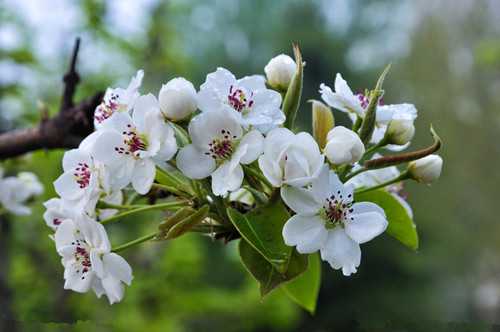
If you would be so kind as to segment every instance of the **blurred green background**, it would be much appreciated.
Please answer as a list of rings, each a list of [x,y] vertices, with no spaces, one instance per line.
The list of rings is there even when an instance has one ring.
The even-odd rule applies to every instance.
[[[82,295],[63,290],[63,270],[42,217],[42,202],[55,195],[51,184],[61,172],[62,151],[42,151],[2,163],[10,171],[30,170],[40,176],[46,186],[45,194],[34,202],[31,217],[9,217],[3,221],[0,242],[1,317],[18,320],[26,330],[163,331],[489,331],[495,322],[500,323],[500,223],[497,215],[500,155],[500,4],[497,0],[385,1],[339,0],[290,1],[178,0],[173,1],[146,0],[124,1],[3,0],[0,4],[0,131],[32,125],[41,119],[36,102],[43,101],[56,113],[65,70],[76,35],[83,38],[78,66],[82,78],[78,99],[109,85],[125,85],[139,67],[147,73],[142,91],[158,92],[162,82],[183,75],[198,87],[217,66],[226,67],[238,76],[261,74],[268,59],[280,53],[291,53],[291,42],[299,42],[305,62],[305,86],[299,125],[309,131],[311,110],[305,100],[319,97],[317,91],[321,81],[333,86],[335,72],[341,72],[356,92],[373,86],[378,74],[389,61],[394,65],[386,82],[385,103],[412,102],[419,111],[414,148],[430,144],[429,126],[431,122],[446,142],[441,152],[445,162],[441,180],[431,187],[408,184],[406,188],[422,242],[416,254],[385,235],[363,246],[363,259],[358,273],[347,278],[323,264],[323,280],[316,316],[307,315],[278,291],[261,302],[256,282],[244,272],[233,243],[226,245],[190,234],[170,243],[146,244],[123,253],[134,269],[134,280],[122,303],[109,306],[105,298],[98,300],[93,293]],[[119,244],[154,229],[160,215],[149,214],[108,227],[112,243]],[[335,113],[337,123],[347,123],[344,114]]]

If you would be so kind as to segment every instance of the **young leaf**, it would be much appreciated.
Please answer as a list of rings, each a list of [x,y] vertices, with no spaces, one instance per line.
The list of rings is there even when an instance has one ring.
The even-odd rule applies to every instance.
[[[231,221],[243,238],[252,246],[282,274],[286,271],[292,250],[292,248],[286,245],[282,237],[282,230],[285,223],[290,217],[287,211],[281,201],[277,200],[263,207],[246,214],[243,214],[232,208],[228,208],[227,212]]]
[[[157,170],[155,178],[156,182],[173,190],[176,191],[182,191],[191,195],[194,195],[193,188],[191,187],[190,180],[185,177],[182,173],[174,169],[167,171],[157,167]]]
[[[194,213],[188,216],[177,223],[170,228],[167,233],[164,239],[169,240],[178,237],[187,232],[194,226],[198,224],[204,220],[207,216],[209,211],[209,205],[205,205]]]
[[[293,280],[282,285],[281,288],[289,298],[312,314],[315,312],[321,281],[321,261],[318,253],[308,255],[308,267],[305,272]]]
[[[368,201],[376,204],[383,208],[386,214],[389,224],[387,229],[387,233],[392,236],[411,249],[416,251],[418,248],[418,235],[415,224],[404,206],[390,193],[382,189],[356,194],[354,199],[357,201]]]
[[[287,271],[283,273],[278,272],[275,267],[271,264],[251,245],[245,240],[245,239],[241,239],[239,245],[239,252],[243,264],[249,272],[260,284],[260,291],[262,298],[271,291],[284,282],[291,280],[304,272],[307,268],[307,255],[300,255],[294,250],[292,251]]]
[[[286,93],[283,101],[283,105],[282,109],[286,117],[285,124],[284,124],[286,128],[293,129],[294,124],[297,112],[299,108],[302,93],[303,79],[303,66],[304,66],[301,53],[299,48],[297,44],[294,44],[293,47],[294,52],[295,60],[297,67],[296,71],[290,83]]]

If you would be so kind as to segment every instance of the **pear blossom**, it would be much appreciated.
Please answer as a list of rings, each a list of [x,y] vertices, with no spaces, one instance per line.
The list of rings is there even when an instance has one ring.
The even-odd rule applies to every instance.
[[[272,58],[269,62],[264,68],[267,79],[269,85],[279,90],[286,91],[296,71],[296,63],[289,55],[281,54]]]
[[[342,77],[340,73],[337,73],[335,81],[335,91],[326,85],[322,83],[319,91],[324,101],[332,107],[347,113],[353,122],[359,117],[363,119],[369,104],[369,97],[362,93],[354,94],[348,84]],[[407,128],[412,126],[417,116],[417,111],[414,105],[405,103],[401,104],[386,105],[382,105],[382,101],[379,101],[376,112],[376,122],[370,143],[375,144],[379,143],[384,137],[388,126],[391,121],[404,121]],[[395,144],[390,144],[385,147],[391,150],[396,151],[405,149],[408,145],[407,143],[403,144],[399,144],[401,140]],[[410,132],[406,132],[406,138],[409,142],[408,136],[414,136]]]
[[[47,225],[55,231],[56,231],[59,226],[64,221],[69,219],[73,220],[77,214],[75,210],[66,202],[60,198],[53,198],[43,203],[43,204],[46,209],[43,215],[43,217]]]
[[[415,128],[413,124],[417,116],[417,110],[414,105],[405,103],[401,104],[383,105],[377,106],[376,125],[370,142],[377,145],[385,136],[388,128],[392,130],[389,133],[389,143],[393,143],[386,146],[389,150],[396,151],[403,150],[409,146],[409,142],[413,137]]]
[[[102,103],[98,105],[94,113],[94,124],[95,128],[99,128],[103,122],[104,122],[116,112],[130,112],[133,108],[135,101],[140,95],[138,91],[142,83],[144,73],[142,69],[136,72],[136,76],[132,78],[127,88],[126,89],[120,88],[108,88],[105,93]]]
[[[159,93],[159,97],[160,109],[165,118],[174,121],[182,120],[197,110],[197,93],[192,83],[181,77],[179,77],[171,80],[163,85]]]
[[[331,163],[335,165],[352,164],[360,160],[365,151],[364,145],[357,134],[353,131],[342,126],[337,126],[328,132],[327,137],[327,143],[324,150],[325,155]]]
[[[417,160],[410,163],[408,167],[409,172],[412,177],[419,182],[429,184],[437,180],[441,174],[443,161],[441,157],[433,154]]]
[[[11,176],[3,178],[3,169],[0,168],[0,203],[6,211],[8,211],[16,215],[28,215],[31,213],[31,209],[24,204],[32,197],[39,195],[43,192],[43,187],[34,173],[26,172],[21,172],[16,176]]]
[[[329,171],[327,167],[323,167],[320,176],[314,180],[309,188],[300,188],[289,186],[281,187],[281,196],[283,200],[296,214],[289,219],[284,226],[282,233],[285,243],[290,246],[295,246],[298,252],[304,254],[320,251],[322,259],[327,262],[335,269],[342,269],[343,275],[348,276],[356,272],[361,260],[361,252],[360,245],[371,240],[385,231],[388,224],[384,210],[374,203],[368,202],[354,203],[353,198],[353,185],[343,185],[334,171]]]
[[[285,184],[302,187],[306,185],[316,178],[319,174],[324,163],[324,158],[315,140],[309,133],[303,132],[296,134],[285,128],[276,128],[269,132],[264,141],[264,154],[258,158],[259,166],[267,180],[275,187],[280,187]]]
[[[158,100],[151,94],[137,98],[132,116],[126,113],[118,113],[107,121],[98,131],[93,134],[92,153],[96,159],[108,167],[114,179],[119,179],[121,185],[130,183],[139,194],[146,194],[150,189],[155,177],[155,162],[164,162],[172,158],[176,151],[177,147],[173,130],[164,120],[160,114]]]
[[[83,211],[93,201],[97,202],[99,191],[99,178],[98,169],[94,164],[94,158],[83,148],[68,150],[64,155],[63,160],[63,173],[54,183],[54,187],[59,196],[70,204],[73,208],[77,208]]]
[[[67,219],[59,225],[54,236],[57,251],[62,258],[62,264],[65,268],[64,275],[65,283],[63,288],[83,293],[91,289],[100,297],[105,294],[108,298],[110,304],[120,301],[124,295],[124,284],[130,285],[133,277],[131,267],[121,256],[111,252],[111,246],[106,232],[103,226],[95,221],[83,215],[81,219]]]
[[[264,138],[260,132],[253,130],[245,134],[235,113],[225,107],[217,111],[205,112],[194,117],[191,121],[188,128],[192,143],[182,148],[177,155],[177,167],[188,177],[194,179],[201,179],[211,176],[212,180],[212,190],[215,195],[226,196],[228,192],[238,190],[242,183],[244,175],[242,165],[250,164],[257,159],[262,152]]]
[[[264,133],[284,123],[285,119],[284,113],[280,109],[282,98],[278,92],[266,88],[264,77],[259,75],[247,76],[237,80],[234,75],[226,69],[222,68],[218,68],[215,72],[208,74],[205,82],[202,84],[198,93],[198,106],[203,112],[218,110],[222,107],[226,108],[235,114],[239,124],[246,129],[253,127]]]

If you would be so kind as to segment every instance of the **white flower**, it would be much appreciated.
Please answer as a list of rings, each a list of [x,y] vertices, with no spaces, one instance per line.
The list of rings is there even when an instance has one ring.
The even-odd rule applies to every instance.
[[[120,88],[108,88],[105,93],[102,103],[96,108],[94,115],[94,124],[95,128],[99,128],[101,124],[109,118],[116,112],[130,112],[134,105],[135,101],[140,95],[138,91],[141,85],[144,74],[143,69],[136,72],[136,76],[132,78],[127,88],[126,89]]]
[[[82,219],[74,220],[66,220],[60,224],[54,236],[56,248],[62,259],[62,263],[65,269],[64,274],[65,283],[63,288],[83,293],[92,288],[99,298],[104,293],[108,298],[110,304],[120,301],[124,295],[124,283],[130,286],[132,279],[132,271],[128,263],[120,256],[111,252],[111,247],[105,230],[102,225],[87,217]]]
[[[324,158],[315,140],[310,134],[303,132],[296,134],[285,128],[277,128],[269,132],[264,142],[264,153],[258,160],[259,166],[267,180],[275,187],[279,187],[285,184],[296,186],[305,186],[318,176],[324,163]]]
[[[230,109],[234,114],[240,124],[246,129],[252,126],[264,133],[284,122],[285,117],[280,108],[281,102],[281,95],[277,92],[266,88],[264,77],[257,75],[247,76],[237,80],[233,74],[224,68],[218,68],[215,72],[208,74],[205,82],[201,86],[198,95],[198,107],[203,111],[216,111],[223,107]]]
[[[63,160],[63,169],[64,173],[54,182],[54,187],[59,196],[75,208],[83,211],[89,205],[95,204],[98,198],[99,190],[99,178],[98,169],[94,164],[94,160],[90,154],[83,148],[68,150],[64,155]]]
[[[354,94],[342,76],[338,73],[335,80],[335,92],[329,87],[324,84],[320,84],[320,92],[323,99],[330,106],[344,112],[347,112],[350,118],[354,122],[359,117],[364,118],[364,116],[369,104],[369,98],[362,93]],[[370,143],[377,144],[383,139],[387,129],[388,124],[393,120],[400,121],[406,121],[406,126],[412,125],[417,116],[417,111],[414,105],[407,104],[382,105],[380,100],[376,112],[376,123]],[[386,148],[395,151],[404,150],[408,145],[407,143],[404,144],[389,144]],[[410,136],[410,132],[406,132],[406,137]]]
[[[159,93],[159,101],[162,114],[168,119],[173,121],[182,120],[197,110],[197,93],[192,83],[181,77],[170,80],[170,81],[163,85]]]
[[[385,147],[393,151],[399,151],[409,147],[409,141],[413,138],[414,130],[414,122],[417,117],[417,111],[414,105],[402,103],[404,104],[382,105],[377,106],[376,125],[370,142],[375,144],[380,142],[384,137],[389,126],[393,127],[393,131],[392,135],[396,135],[392,143]]]
[[[111,176],[123,183],[127,184],[131,182],[135,190],[141,194],[146,194],[150,189],[155,177],[155,161],[165,161],[173,157],[177,149],[173,129],[165,122],[160,113],[158,103],[155,97],[151,94],[137,98],[132,117],[125,113],[118,113],[106,122],[100,130],[94,133],[92,152],[96,159],[110,169]]]
[[[412,177],[419,182],[429,184],[437,180],[440,176],[442,169],[443,160],[440,156],[436,155],[429,155],[425,157],[412,162],[409,164],[408,169]]]
[[[337,126],[330,130],[327,136],[327,143],[324,150],[325,155],[331,163],[335,165],[352,164],[360,160],[365,151],[365,147],[357,134],[351,130],[341,126]]]
[[[319,177],[314,181],[309,189],[286,186],[282,187],[281,194],[283,200],[296,214],[287,221],[282,232],[285,243],[290,246],[295,246],[299,253],[312,253],[320,250],[322,259],[329,262],[333,269],[342,269],[344,275],[348,276],[356,272],[361,260],[361,252],[359,244],[365,243],[384,232],[388,224],[383,210],[378,205],[368,202],[353,203],[353,186],[344,186],[333,171],[329,171],[327,167],[324,167]]]
[[[212,190],[215,195],[224,196],[230,191],[234,191],[240,188],[244,174],[241,164],[249,164],[256,160],[262,152],[264,138],[260,132],[253,130],[243,135],[243,131],[235,114],[227,109],[202,113],[191,120],[188,130],[193,143],[184,147],[177,154],[177,167],[187,176],[193,179],[202,179],[212,175]]]
[[[281,54],[277,56],[272,58],[269,62],[264,68],[269,85],[280,90],[286,91],[295,73],[296,69],[296,63],[289,55]]]
[[[335,81],[335,93],[331,88],[326,85],[322,83],[320,86],[320,93],[323,100],[329,105],[334,108],[344,112],[351,113],[358,116],[362,117],[364,115],[364,111],[368,104],[368,103],[353,93],[347,83],[342,77],[340,73],[337,73]]]
[[[75,210],[68,203],[63,200],[59,198],[53,198],[43,203],[46,209],[43,215],[43,217],[47,225],[55,231],[62,223],[62,222],[69,219],[74,220],[77,214]]]
[[[27,172],[21,172],[15,177],[13,176],[2,178],[4,170],[0,169],[0,204],[8,211],[17,215],[28,215],[31,213],[31,209],[24,204],[33,196],[40,195],[43,191],[43,187],[34,174]]]

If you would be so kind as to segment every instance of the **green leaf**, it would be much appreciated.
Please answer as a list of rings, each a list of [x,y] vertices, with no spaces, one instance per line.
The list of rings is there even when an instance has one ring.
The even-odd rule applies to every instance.
[[[408,212],[402,204],[392,194],[382,189],[371,191],[365,193],[355,194],[355,201],[368,201],[376,204],[383,208],[386,214],[389,224],[387,229],[387,233],[395,238],[408,247],[413,250],[417,250],[419,245],[418,234],[414,223]]]
[[[284,98],[283,103],[282,109],[286,117],[285,124],[284,124],[286,128],[293,129],[294,124],[297,112],[299,108],[302,93],[303,81],[303,62],[301,53],[299,48],[297,44],[294,44],[293,47],[296,65],[297,65],[296,71],[290,83]]]
[[[231,221],[243,238],[281,273],[287,272],[286,271],[293,248],[286,245],[282,237],[282,230],[284,225],[290,216],[283,204],[278,200],[276,200],[261,208],[256,209],[249,213],[243,214],[232,208],[227,209],[228,215]]]
[[[307,268],[307,255],[300,255],[294,250],[292,251],[286,272],[281,273],[243,238],[239,244],[239,252],[243,264],[249,272],[259,283],[261,296],[263,297],[284,282],[291,280],[304,272]]]
[[[160,232],[164,233],[166,234],[173,226],[191,215],[196,212],[196,210],[189,206],[181,209],[177,211],[172,215],[160,223],[158,229],[159,227]]]
[[[293,280],[282,285],[281,288],[289,298],[312,314],[315,312],[321,281],[321,261],[318,253],[314,254],[308,256],[308,267],[305,272]]]

